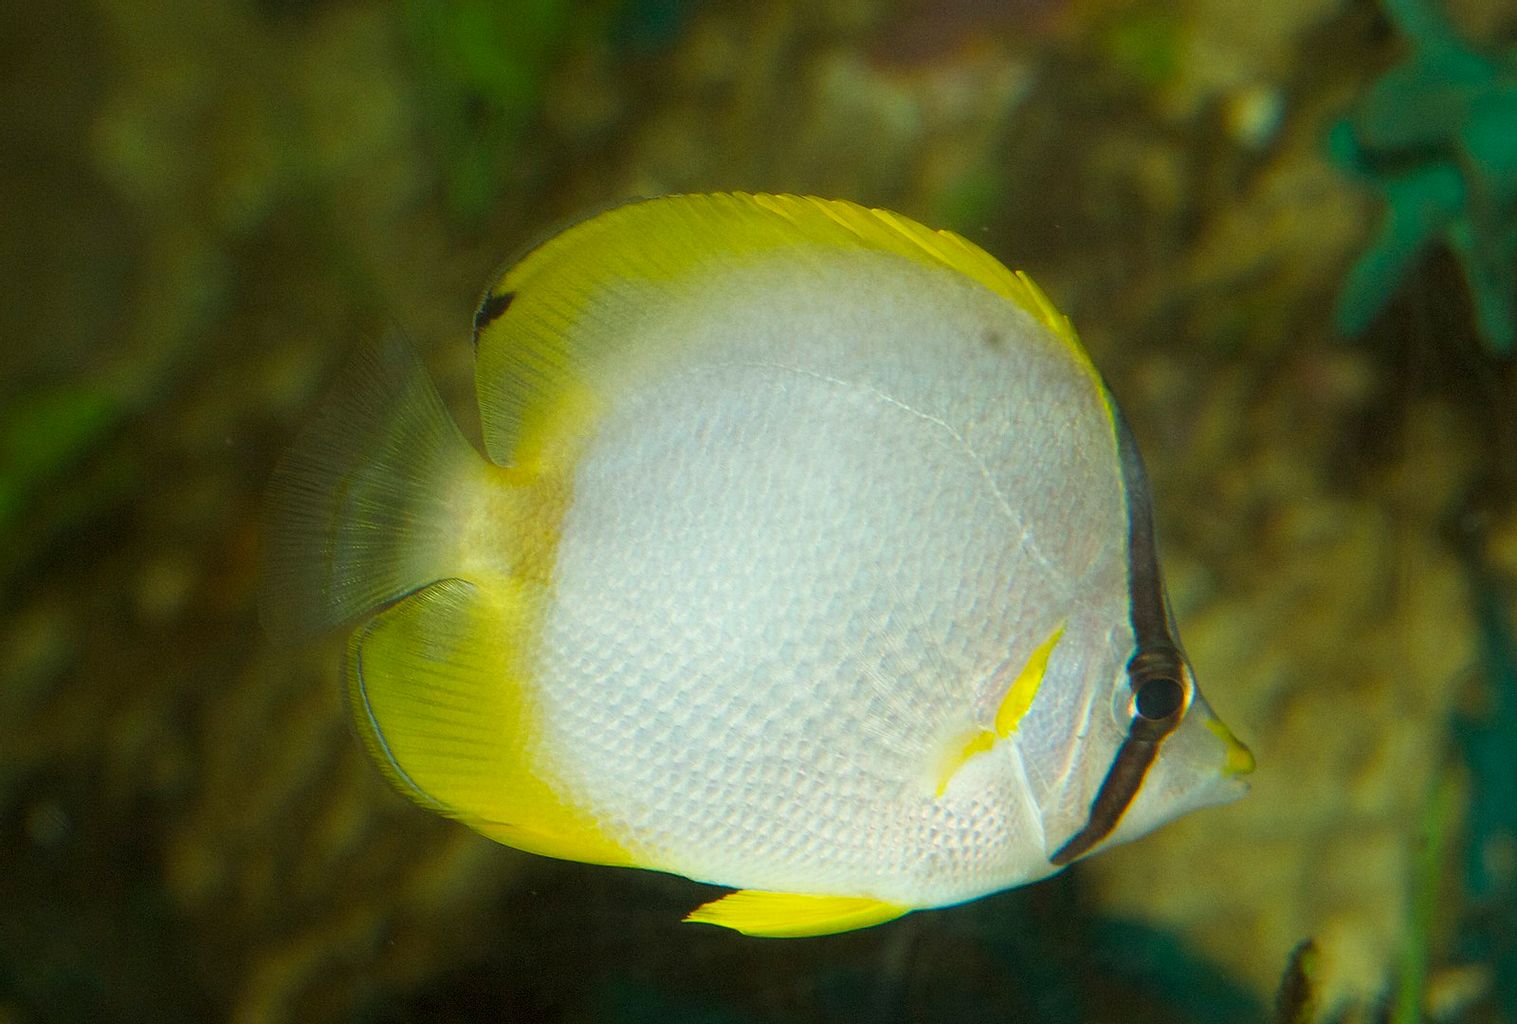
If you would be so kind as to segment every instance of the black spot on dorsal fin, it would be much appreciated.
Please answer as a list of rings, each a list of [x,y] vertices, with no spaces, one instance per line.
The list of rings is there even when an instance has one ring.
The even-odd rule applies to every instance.
[[[501,293],[487,293],[476,309],[473,320],[473,344],[477,348],[481,333],[492,323],[507,311],[515,297],[515,292],[503,292]]]

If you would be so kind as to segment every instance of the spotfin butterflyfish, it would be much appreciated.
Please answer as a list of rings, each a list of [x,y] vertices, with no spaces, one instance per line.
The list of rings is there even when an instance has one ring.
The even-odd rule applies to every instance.
[[[1132,435],[1069,322],[1034,283],[963,238],[879,209],[790,195],[710,194],[639,200],[581,222],[533,249],[487,291],[473,320],[483,455],[463,436],[415,355],[394,339],[362,351],[274,472],[267,503],[262,616],[274,638],[295,639],[347,626],[347,687],[360,735],[391,783],[415,801],[519,850],[585,862],[655,869],[738,890],[697,908],[686,918],[761,936],[804,936],[856,929],[1035,881],[1098,848],[1134,838],[1185,812],[1239,796],[1253,759],[1198,691],[1162,586],[1148,485]]]

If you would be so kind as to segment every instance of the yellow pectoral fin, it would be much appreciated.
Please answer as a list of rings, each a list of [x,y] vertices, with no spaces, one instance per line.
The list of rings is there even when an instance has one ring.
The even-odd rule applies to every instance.
[[[953,779],[965,765],[981,753],[992,749],[999,740],[1009,737],[1015,732],[1032,705],[1041,687],[1051,654],[1062,636],[1065,626],[1062,622],[1031,654],[1007,690],[996,712],[993,730],[975,728],[952,738],[944,745],[942,758],[936,767],[934,797],[943,797]]]
[[[1031,706],[1042,684],[1052,652],[1062,636],[1065,626],[1062,622],[1032,653],[1005,695],[995,717],[995,733],[1004,739],[1014,732]]]
[[[550,784],[539,765],[532,693],[517,649],[529,603],[506,587],[483,587],[451,578],[426,587],[383,612],[355,634],[349,650],[349,687],[354,716],[371,754],[395,786],[420,804],[459,820],[487,836],[517,848],[561,858],[597,863],[628,864],[630,855]]]
[[[783,938],[817,936],[866,928],[900,917],[914,909],[865,897],[841,897],[745,890],[739,890],[694,909],[684,920],[690,922],[711,924],[731,929],[750,936]]]
[[[959,746],[950,745],[947,749],[947,755],[938,771],[934,797],[941,798],[946,792],[949,784],[953,778],[966,763],[976,755],[992,748],[997,738],[996,733],[982,730],[970,733]]]

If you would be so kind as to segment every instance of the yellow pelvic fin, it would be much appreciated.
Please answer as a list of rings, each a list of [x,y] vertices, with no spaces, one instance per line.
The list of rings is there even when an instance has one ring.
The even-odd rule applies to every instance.
[[[1009,736],[1015,731],[1032,704],[1041,687],[1051,654],[1062,636],[1066,624],[1061,624],[1034,650],[1005,695],[995,717],[995,734],[1003,738]]]
[[[673,196],[630,203],[579,223],[534,249],[488,291],[476,314],[477,384],[487,450],[496,463],[523,465],[558,463],[561,469],[597,411],[596,369],[617,357],[634,324],[662,299],[697,294],[702,272],[784,252],[861,250],[891,253],[927,265],[952,269],[1013,302],[1059,337],[1094,380],[1096,375],[1070,323],[1025,274],[1012,272],[979,247],[952,232],[930,229],[899,215],[846,202],[788,195],[725,193]]]
[[[697,908],[685,917],[685,922],[706,923],[732,929],[749,936],[786,938],[824,935],[870,927],[902,916],[914,909],[863,897],[839,897],[770,892],[754,890],[739,890]]]
[[[525,586],[502,583],[484,588],[455,578],[426,587],[380,614],[355,633],[350,645],[348,673],[352,710],[367,747],[393,784],[417,802],[460,820],[493,839],[532,852],[593,863],[629,864],[630,855],[550,785],[544,774],[534,729],[532,691],[522,667],[521,641],[534,604]]]

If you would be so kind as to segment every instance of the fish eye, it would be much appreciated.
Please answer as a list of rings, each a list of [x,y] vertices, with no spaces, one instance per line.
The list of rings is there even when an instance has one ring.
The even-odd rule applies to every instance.
[[[1166,676],[1158,676],[1144,681],[1138,690],[1135,699],[1136,713],[1144,719],[1152,721],[1164,721],[1177,712],[1184,702],[1184,690],[1179,682]]]

